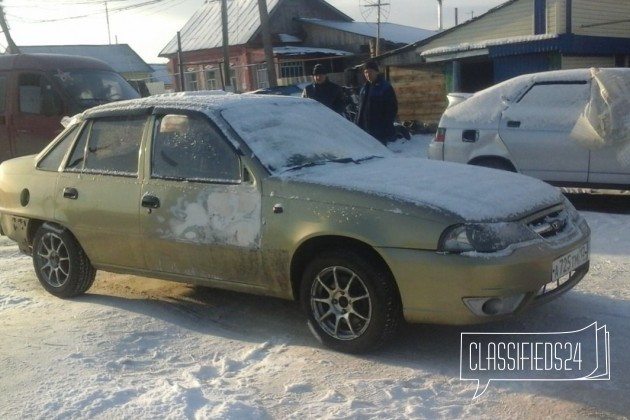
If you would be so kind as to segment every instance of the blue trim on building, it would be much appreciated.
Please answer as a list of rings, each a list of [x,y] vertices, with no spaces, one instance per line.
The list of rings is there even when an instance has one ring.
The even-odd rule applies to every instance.
[[[528,41],[509,44],[497,45],[488,47],[488,54],[490,58],[495,58],[507,56],[551,52],[556,52],[565,55],[584,55],[601,56],[621,54],[630,54],[630,43],[627,38],[600,37],[576,35],[572,34],[562,34],[555,38]]]
[[[546,6],[547,0],[534,0],[534,34],[538,35],[546,33]]]
[[[566,23],[565,21],[566,27],[565,29],[568,34],[572,33],[572,0],[566,0],[566,10],[565,15]]]

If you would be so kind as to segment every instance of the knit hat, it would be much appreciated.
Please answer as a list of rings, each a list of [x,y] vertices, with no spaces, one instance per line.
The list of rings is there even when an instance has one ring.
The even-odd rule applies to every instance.
[[[378,72],[379,72],[379,68],[377,63],[374,61],[367,61],[363,66],[363,70],[370,69],[374,70]]]
[[[316,64],[313,68],[312,74],[314,75],[318,75],[322,74],[326,76],[327,72],[324,66],[320,64]]]

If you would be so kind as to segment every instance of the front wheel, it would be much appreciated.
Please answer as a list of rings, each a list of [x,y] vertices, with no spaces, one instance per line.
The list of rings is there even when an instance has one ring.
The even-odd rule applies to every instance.
[[[96,272],[85,253],[76,240],[68,230],[46,223],[37,230],[33,243],[33,262],[35,271],[41,284],[49,293],[62,298],[76,296],[84,293],[90,288],[94,281]]]
[[[336,350],[349,353],[360,353],[376,349],[393,337],[401,320],[401,305],[397,289],[389,272],[360,253],[346,250],[333,250],[321,254],[314,258],[304,272],[301,285],[301,299],[302,305],[308,316],[309,326],[316,337],[325,345]]]

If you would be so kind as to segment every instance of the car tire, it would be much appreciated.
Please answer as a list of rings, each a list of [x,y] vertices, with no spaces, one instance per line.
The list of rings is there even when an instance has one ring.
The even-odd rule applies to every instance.
[[[61,298],[73,297],[84,293],[92,286],[97,271],[91,264],[87,256],[72,234],[68,230],[45,222],[36,232],[33,243],[33,265],[38,278],[43,287],[51,294]]]
[[[476,166],[479,166],[512,172],[516,172],[515,168],[510,162],[497,158],[483,158],[471,163]]]
[[[335,350],[347,353],[360,353],[375,350],[393,337],[402,318],[400,298],[392,276],[381,264],[377,264],[370,258],[358,252],[344,249],[334,249],[320,254],[313,259],[304,271],[301,284],[300,296],[302,305],[307,314],[309,327],[317,339],[325,345]]]

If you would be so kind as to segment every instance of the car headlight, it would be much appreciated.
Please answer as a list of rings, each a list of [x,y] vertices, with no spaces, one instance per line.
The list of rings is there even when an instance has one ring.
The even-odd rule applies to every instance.
[[[498,223],[470,223],[454,225],[446,229],[441,236],[438,246],[438,252],[455,253],[469,252],[473,251],[486,253],[495,252],[502,250],[513,244],[520,243],[536,239],[538,236],[524,224],[517,222],[500,222]]]

